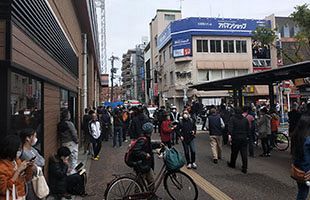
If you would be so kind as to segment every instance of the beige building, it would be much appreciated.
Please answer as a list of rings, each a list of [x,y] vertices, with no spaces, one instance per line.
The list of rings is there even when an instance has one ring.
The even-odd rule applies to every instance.
[[[151,83],[150,88],[154,89],[153,90],[152,94],[149,98],[153,104],[154,103],[158,104],[159,102],[158,78],[157,80],[158,75],[157,71],[159,70],[159,65],[160,59],[159,52],[157,46],[157,42],[158,37],[164,30],[170,22],[182,18],[181,11],[179,10],[170,10],[158,9],[156,12],[156,16],[154,17],[150,23],[150,47],[151,51],[150,68],[151,73],[149,74],[151,75],[150,79],[152,80]]]

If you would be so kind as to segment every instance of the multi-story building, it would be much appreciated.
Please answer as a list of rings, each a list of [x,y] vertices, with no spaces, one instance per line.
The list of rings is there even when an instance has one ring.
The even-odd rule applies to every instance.
[[[154,17],[150,23],[150,47],[151,51],[150,70],[150,76],[151,82],[150,88],[152,88],[153,89],[152,96],[149,97],[149,99],[152,103],[159,104],[159,97],[158,76],[159,64],[161,57],[158,50],[157,45],[158,36],[162,33],[167,26],[171,22],[182,18],[181,11],[179,10],[170,10],[158,9],[156,12],[156,16]]]
[[[134,100],[138,100],[141,102],[145,102],[145,78],[144,55],[144,50],[147,44],[147,42],[143,42],[143,44],[136,45],[135,49],[132,49],[128,50],[126,54],[123,54],[122,67],[122,77],[123,87],[123,96],[125,100],[136,99]]]
[[[188,89],[188,85],[203,83],[201,82],[212,81],[247,74],[253,72],[252,36],[252,32],[258,27],[270,27],[270,21],[266,20],[238,19],[202,18],[186,18],[171,22],[161,34],[157,37],[158,61],[158,74],[157,81],[159,84],[158,88],[161,94],[160,105],[173,104],[180,108],[188,101],[188,97],[198,98],[199,97],[206,101],[202,103],[220,104],[222,97],[229,97],[229,91],[199,91]],[[268,65],[274,65],[271,59]]]
[[[152,82],[151,75],[151,54],[150,43],[148,43],[144,50],[144,64],[145,68],[144,73],[145,71],[144,80],[145,80],[144,84],[145,90],[144,88],[145,96],[145,103],[147,104],[151,104],[151,97],[153,96],[153,92],[154,92],[151,87],[151,80]]]
[[[99,87],[98,52],[95,8],[92,1],[88,0],[74,1],[32,1],[27,3],[21,0],[3,0],[0,4],[0,90],[1,94],[0,101],[0,134],[2,138],[7,134],[17,132],[26,127],[34,128],[37,132],[39,140],[38,146],[46,159],[56,152],[59,145],[57,137],[57,123],[59,122],[61,109],[66,108],[70,110],[73,122],[79,130],[84,108],[98,104],[99,98]]]

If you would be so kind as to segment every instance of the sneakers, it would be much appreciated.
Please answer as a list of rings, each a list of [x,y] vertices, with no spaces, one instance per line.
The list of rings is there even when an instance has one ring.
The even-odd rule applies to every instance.
[[[193,169],[197,169],[197,164],[196,163],[192,163],[192,167]]]
[[[218,163],[218,159],[213,159],[213,161],[216,165]]]
[[[190,162],[187,166],[187,169],[191,169],[192,168],[192,164]]]
[[[99,159],[98,155],[97,157],[92,157],[92,160],[96,161],[100,160]]]
[[[246,174],[247,173],[247,169],[242,169],[242,171],[241,169],[242,173]]]

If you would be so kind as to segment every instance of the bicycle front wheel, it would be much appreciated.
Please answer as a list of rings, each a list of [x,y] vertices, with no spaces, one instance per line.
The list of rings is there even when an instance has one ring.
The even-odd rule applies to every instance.
[[[141,185],[132,178],[130,177],[120,177],[116,179],[107,187],[105,194],[105,200],[122,200],[127,196],[132,195],[139,194],[143,192]]]
[[[282,133],[277,133],[275,137],[275,145],[278,150],[283,151],[287,150],[289,146],[289,137],[286,135]]]
[[[170,197],[174,200],[183,200],[181,199],[188,200],[194,200],[198,199],[198,191],[197,187],[195,183],[191,177],[185,173],[181,171],[179,171],[175,172],[167,173],[164,180],[164,185],[167,192]]]

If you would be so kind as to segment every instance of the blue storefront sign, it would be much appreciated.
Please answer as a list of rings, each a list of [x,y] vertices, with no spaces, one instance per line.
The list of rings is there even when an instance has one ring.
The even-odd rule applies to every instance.
[[[270,20],[239,19],[218,18],[187,18],[185,19],[177,20],[170,23],[166,29],[159,35],[157,42],[157,47],[159,50],[165,46],[172,39],[172,44],[173,56],[175,57],[192,56],[192,36],[206,35],[219,36],[236,36],[251,37],[254,30],[258,27],[270,27]]]

